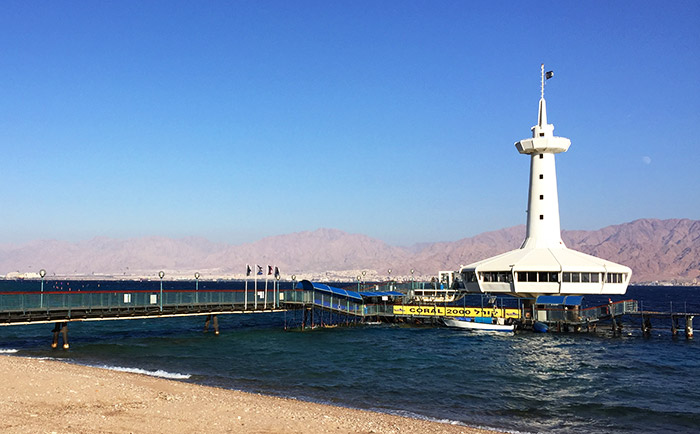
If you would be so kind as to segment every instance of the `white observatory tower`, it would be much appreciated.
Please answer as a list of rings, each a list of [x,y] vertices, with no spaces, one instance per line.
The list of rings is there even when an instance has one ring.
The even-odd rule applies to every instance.
[[[541,69],[541,97],[539,101],[538,124],[532,127],[532,138],[520,140],[514,144],[519,152],[530,157],[530,174],[526,237],[520,248],[494,257],[461,267],[460,274],[468,292],[497,292],[530,297],[534,297],[540,294],[625,294],[631,275],[631,268],[569,249],[564,245],[561,236],[555,161],[555,154],[567,151],[571,143],[569,138],[553,136],[554,125],[547,123],[546,102],[544,98],[545,80],[553,76],[552,71],[545,73],[543,63]]]

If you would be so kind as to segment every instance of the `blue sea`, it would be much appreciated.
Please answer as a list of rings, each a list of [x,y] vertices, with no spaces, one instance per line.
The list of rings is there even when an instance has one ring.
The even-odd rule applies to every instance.
[[[513,335],[486,334],[442,328],[387,324],[314,329],[309,331],[285,330],[285,326],[299,320],[299,313],[219,315],[221,334],[203,333],[204,317],[69,323],[70,350],[50,350],[52,324],[0,327],[0,352],[17,356],[54,358],[79,364],[134,371],[189,382],[343,406],[515,432],[589,433],[594,432],[700,432],[700,334],[693,340],[671,336],[669,321],[654,320],[652,336],[643,337],[637,320],[625,323],[622,335],[613,336],[608,327],[602,325],[595,334],[536,334],[522,331]],[[630,287],[626,296],[612,299],[638,299],[645,309],[700,312],[700,287]],[[56,285],[94,288],[95,282],[51,282]],[[586,298],[588,305],[607,303],[607,297]],[[210,283],[209,287],[231,287],[231,283]],[[119,282],[101,283],[109,287],[130,284]],[[12,284],[1,282],[0,291],[7,291]],[[23,282],[21,290],[38,283]]]

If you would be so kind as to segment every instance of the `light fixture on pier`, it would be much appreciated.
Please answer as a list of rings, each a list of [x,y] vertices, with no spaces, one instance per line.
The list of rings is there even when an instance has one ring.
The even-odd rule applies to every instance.
[[[42,268],[39,272],[39,274],[41,278],[41,292],[40,307],[44,308],[43,307],[43,302],[44,282],[44,278],[46,274],[46,270]]]
[[[164,271],[159,271],[158,275],[160,279],[160,300],[159,298],[160,304],[160,311],[164,310],[163,309],[163,279],[165,275]]]

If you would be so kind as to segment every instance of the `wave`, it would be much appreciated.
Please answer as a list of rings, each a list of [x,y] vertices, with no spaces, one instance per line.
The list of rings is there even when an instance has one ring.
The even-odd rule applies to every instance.
[[[0,348],[0,354],[13,354],[18,352],[18,350],[16,349],[4,349]]]
[[[132,368],[115,366],[105,365],[88,365],[94,367],[121,372],[134,373],[169,379],[175,379],[179,380],[192,378],[190,374],[173,373],[162,370],[151,371],[139,368]]]

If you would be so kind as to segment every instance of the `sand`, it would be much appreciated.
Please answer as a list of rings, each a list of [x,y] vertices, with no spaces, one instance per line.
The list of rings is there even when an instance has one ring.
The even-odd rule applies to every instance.
[[[493,432],[460,426],[365,411],[357,410],[210,387],[149,376],[75,365],[58,361],[33,359],[10,356],[0,356],[0,383],[2,387],[0,398],[0,433],[232,433],[488,433]]]

